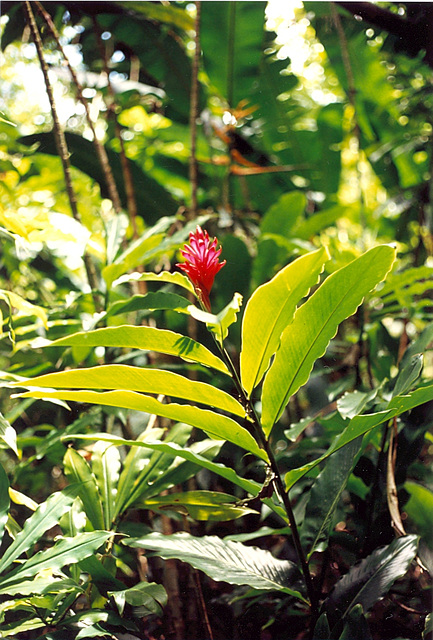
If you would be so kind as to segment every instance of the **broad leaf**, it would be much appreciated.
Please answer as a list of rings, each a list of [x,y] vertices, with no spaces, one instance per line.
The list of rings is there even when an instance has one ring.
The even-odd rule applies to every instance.
[[[246,450],[262,459],[267,461],[267,456],[263,449],[260,449],[255,440],[246,429],[230,418],[216,413],[193,406],[173,403],[165,404],[154,398],[131,391],[112,391],[100,393],[92,391],[50,391],[34,390],[20,395],[23,397],[30,397],[52,399],[56,399],[124,408],[162,416],[180,422],[184,422],[202,430],[213,438],[227,440]]]
[[[4,578],[0,580],[0,588],[4,588],[8,585],[20,581],[24,578],[28,578],[47,569],[54,571],[68,565],[79,562],[88,556],[93,554],[112,534],[111,532],[101,531],[80,534],[72,538],[64,538],[56,542],[54,546],[48,549],[37,553]]]
[[[13,542],[5,551],[0,561],[0,572],[2,572],[25,552],[49,529],[58,523],[60,518],[71,506],[78,492],[77,485],[66,488],[61,492],[53,493],[44,503],[40,504],[35,512],[26,520],[22,530],[18,534]]]
[[[269,365],[270,359],[277,349],[282,332],[292,320],[297,306],[300,301],[318,281],[319,276],[329,256],[325,247],[315,252],[302,256],[280,271],[272,280],[256,289],[246,305],[242,327],[242,350],[240,358],[241,377],[242,385],[249,395],[261,380]]]
[[[215,536],[194,537],[186,533],[181,533],[168,536],[158,533],[153,533],[136,539],[126,539],[122,543],[135,548],[144,548],[165,559],[177,558],[184,561],[201,570],[214,580],[227,582],[231,584],[246,585],[256,589],[273,590],[278,590],[304,600],[300,593],[289,588],[289,584],[297,572],[296,565],[289,561],[276,559],[270,552],[254,547],[248,547],[239,542],[225,541]]]
[[[104,529],[104,523],[101,496],[97,484],[95,476],[92,472],[86,460],[75,450],[69,447],[66,452],[64,458],[64,468],[65,474],[69,481],[76,483],[80,487],[78,493],[83,505],[84,511],[87,517],[94,529]]]
[[[390,545],[376,550],[359,564],[352,568],[335,586],[331,594],[324,604],[324,608],[333,619],[346,618],[354,607],[359,604],[367,611],[386,594],[396,579],[402,577],[407,571],[417,552],[417,536],[409,535],[394,540]]]
[[[348,615],[342,632],[338,640],[373,640],[367,621],[364,614],[362,606],[359,604],[353,607]]]
[[[139,506],[156,510],[171,510],[190,515],[194,520],[211,521],[227,521],[235,519],[251,513],[258,513],[254,510],[237,504],[239,502],[237,498],[225,493],[201,490],[170,494],[146,499]]]
[[[205,366],[211,367],[221,372],[228,373],[226,365],[205,347],[192,339],[171,331],[144,326],[138,327],[127,325],[123,325],[118,327],[97,329],[93,331],[76,333],[54,341],[45,346],[69,346],[98,347],[96,346],[142,349],[177,356],[189,362],[197,362]]]
[[[423,367],[423,355],[419,353],[412,356],[410,360],[401,365],[400,368],[393,391],[393,397],[400,395],[403,395],[409,392],[421,375]]]
[[[237,320],[237,315],[240,310],[242,302],[242,297],[239,293],[235,293],[230,303],[219,313],[215,315],[198,309],[192,305],[190,305],[189,310],[190,315],[197,320],[205,323],[210,331],[214,334],[216,339],[222,347],[224,341],[228,334],[228,328]]]
[[[115,505],[120,469],[120,457],[119,450],[115,447],[102,441],[98,441],[93,448],[92,453],[92,468],[96,478],[101,496],[104,516],[104,529],[109,530],[112,528],[113,522],[115,515]]]
[[[365,297],[387,274],[395,258],[395,249],[387,244],[372,249],[328,277],[318,289],[297,311],[293,321],[282,334],[280,347],[276,354],[275,359],[265,378],[262,397],[263,410],[262,419],[265,432],[269,434],[273,426],[281,415],[289,399],[307,381],[316,360],[324,354],[330,341],[336,334],[339,324],[354,313]]]
[[[162,370],[141,368],[125,365],[110,364],[101,366],[46,374],[29,380],[20,382],[18,386],[80,389],[106,389],[136,391],[144,393],[161,394],[211,406],[244,418],[245,412],[242,406],[236,399],[218,388],[202,382],[191,380],[173,372]]]
[[[140,607],[140,618],[146,615],[155,614],[161,616],[163,611],[163,607],[167,604],[167,594],[163,586],[155,583],[141,582],[136,585],[128,589],[108,592],[108,595],[113,597],[121,615],[123,614],[125,603],[129,604],[135,608]]]
[[[324,469],[318,476],[310,490],[304,520],[300,531],[301,541],[309,556],[315,551],[323,551],[326,547],[334,513],[353,467],[362,442],[362,438],[358,438],[337,451],[328,461]]]

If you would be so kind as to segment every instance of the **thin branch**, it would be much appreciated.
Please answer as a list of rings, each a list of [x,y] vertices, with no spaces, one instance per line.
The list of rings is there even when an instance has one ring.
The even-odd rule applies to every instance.
[[[50,29],[57,46],[63,57],[69,70],[75,86],[78,99],[84,107],[87,121],[93,136],[93,144],[104,175],[110,199],[112,200],[116,213],[121,213],[122,207],[116,184],[111,169],[106,151],[104,146],[99,140],[97,136],[94,124],[91,117],[88,102],[83,95],[83,89],[78,79],[77,75],[68,58],[62,46],[58,32],[50,15],[44,8],[38,0],[36,0],[35,4],[39,12]]]
[[[197,215],[197,201],[198,179],[198,164],[196,155],[197,137],[197,120],[199,113],[199,103],[198,99],[199,95],[198,75],[201,51],[200,37],[201,15],[201,1],[197,0],[196,5],[195,30],[195,50],[192,65],[192,73],[190,99],[190,119],[191,141],[191,150],[189,166],[189,176],[191,188],[191,203],[188,218],[193,220]]]
[[[53,121],[53,130],[57,149],[62,165],[64,175],[66,190],[68,197],[73,218],[81,224],[81,218],[78,211],[76,195],[72,183],[70,167],[69,154],[64,133],[60,125],[57,112],[49,76],[48,66],[44,57],[42,42],[30,2],[26,0],[24,5],[29,25],[36,48],[42,71],[50,104]],[[98,288],[98,280],[95,267],[92,259],[85,249],[83,256],[83,260],[89,285],[91,288],[96,311],[101,312],[102,306],[96,292]]]
[[[115,110],[115,100],[113,88],[110,79],[110,74],[105,47],[101,37],[101,31],[95,15],[91,15],[98,46],[103,64],[103,68],[107,78],[107,88],[112,101],[108,107],[109,113],[113,117],[115,128],[115,134],[120,146],[120,158],[124,183],[127,203],[127,209],[133,230],[134,238],[138,238],[138,232],[136,224],[137,208],[134,185],[132,175],[126,154],[120,126],[118,122]]]

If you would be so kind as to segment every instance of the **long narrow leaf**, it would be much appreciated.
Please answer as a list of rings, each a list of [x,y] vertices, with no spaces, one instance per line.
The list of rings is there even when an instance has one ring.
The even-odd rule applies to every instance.
[[[137,539],[127,539],[122,542],[128,546],[136,548],[144,548],[165,559],[175,558],[182,560],[203,571],[214,580],[227,582],[231,584],[246,585],[256,589],[273,590],[278,590],[304,600],[300,593],[288,587],[296,572],[296,565],[289,561],[276,559],[270,552],[254,547],[249,547],[239,542],[226,541],[214,536],[195,537],[185,533],[181,533],[168,536],[158,533],[153,533]]]
[[[114,517],[116,496],[120,470],[120,455],[118,449],[108,443],[98,441],[95,445],[92,452],[92,467],[98,483],[99,490],[101,494],[104,517],[104,528],[108,530],[112,527]]]
[[[109,364],[90,368],[71,370],[42,375],[28,380],[19,382],[14,386],[25,386],[62,389],[104,389],[138,391],[143,393],[162,394],[212,406],[244,418],[245,412],[241,404],[234,398],[218,388],[202,382],[191,380],[173,372],[156,369],[147,369],[124,365]]]
[[[335,453],[328,461],[324,469],[317,478],[309,493],[309,497],[306,508],[305,517],[300,531],[301,541],[309,556],[316,550],[322,551],[326,546],[334,513],[353,467],[355,458],[360,449],[362,438],[357,438]]]
[[[54,571],[68,565],[76,563],[93,554],[113,533],[105,531],[96,531],[94,532],[80,534],[72,538],[64,538],[59,541],[51,548],[37,553],[0,581],[0,588],[4,589],[7,585],[35,575],[47,569]]]
[[[118,327],[97,329],[93,331],[76,333],[51,342],[47,346],[121,347],[148,350],[176,356],[190,362],[197,362],[205,366],[211,367],[221,372],[228,373],[226,365],[216,356],[205,347],[192,339],[172,331],[143,326],[139,327],[123,325]]]
[[[80,488],[78,494],[82,501],[85,513],[92,526],[96,529],[103,529],[104,523],[101,496],[97,484],[95,476],[92,472],[87,462],[78,452],[71,448],[68,448],[64,457],[64,464],[65,474],[70,482],[79,483]]]
[[[283,269],[270,281],[256,289],[246,305],[242,327],[242,349],[240,359],[241,377],[242,385],[249,395],[261,380],[269,364],[270,358],[277,350],[282,332],[292,320],[297,306],[301,299],[308,294],[311,287],[316,284],[326,261],[330,258],[325,247],[299,258]]]
[[[2,540],[4,532],[5,525],[8,519],[8,515],[10,503],[9,492],[9,481],[6,473],[2,465],[0,465],[0,541]]]
[[[247,430],[230,418],[210,411],[187,405],[181,405],[174,403],[164,404],[153,398],[130,391],[113,391],[100,393],[91,391],[47,391],[36,390],[21,394],[21,397],[28,397],[57,399],[125,408],[162,416],[180,422],[184,422],[202,430],[213,438],[227,440],[244,449],[262,459],[267,461],[267,454],[259,447],[254,439]]]
[[[265,431],[268,435],[281,415],[289,399],[307,381],[316,360],[325,353],[330,340],[334,337],[340,323],[354,313],[365,297],[386,275],[390,269],[395,258],[395,249],[387,244],[372,249],[344,267],[330,275],[318,289],[297,311],[293,321],[283,333],[280,347],[276,354],[275,359],[265,378],[262,397],[263,411],[262,418]]]
[[[333,591],[324,604],[324,610],[334,617],[341,617],[345,618],[356,605],[361,604],[365,612],[368,610],[385,595],[395,580],[405,574],[416,554],[418,538],[414,535],[409,535],[394,540],[390,545],[376,550],[359,564],[351,569],[336,585]]]
[[[60,518],[71,506],[78,493],[78,489],[76,485],[72,485],[61,492],[56,492],[49,497],[46,502],[42,503],[37,509],[26,521],[22,530],[18,534],[12,544],[8,547],[0,561],[0,572],[3,572],[13,561],[18,559],[22,553],[26,551],[49,529],[58,523]]]

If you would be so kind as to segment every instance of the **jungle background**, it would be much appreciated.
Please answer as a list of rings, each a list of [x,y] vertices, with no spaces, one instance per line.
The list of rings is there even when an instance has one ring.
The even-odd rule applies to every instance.
[[[263,482],[262,470],[229,442],[216,451],[206,450],[200,434],[179,423],[115,407],[11,397],[10,383],[59,370],[106,364],[158,365],[225,388],[218,374],[186,362],[137,349],[73,346],[63,350],[42,344],[77,332],[126,324],[165,327],[209,344],[205,326],[178,312],[175,305],[159,306],[147,296],[173,285],[139,279],[146,272],[174,271],[181,247],[198,223],[218,239],[226,265],[217,276],[212,293],[212,308],[219,312],[239,292],[246,302],[253,291],[298,257],[325,245],[332,257],[326,273],[335,271],[377,244],[395,244],[399,256],[378,297],[342,325],[306,385],[292,398],[272,437],[282,469],[293,469],[325,452],[339,427],[331,419],[344,392],[367,393],[396,379],[401,363],[422,352],[408,376],[425,382],[432,378],[433,162],[433,4],[410,2],[207,2],[1,2],[2,70],[0,105],[0,367],[2,374],[0,430],[2,481],[10,484],[0,503],[3,555],[39,505],[60,494],[63,507],[27,548],[14,549],[20,561],[51,545],[54,538],[83,530],[75,495],[64,493],[82,471],[102,482],[103,447],[74,439],[74,434],[107,433],[135,441],[149,422],[180,447],[192,442],[195,449],[247,478]],[[310,637],[302,610],[284,594],[213,578],[172,557],[164,559],[115,543],[100,564],[68,549],[57,569],[65,571],[56,593],[45,582],[37,596],[0,585],[0,637],[47,638],[109,637],[190,640],[287,640]],[[312,561],[323,594],[362,559],[396,538],[396,519],[390,515],[389,452],[395,451],[392,468],[403,532],[420,535],[420,563],[413,562],[392,586],[378,590],[358,624],[341,635],[318,637],[431,639],[431,575],[433,571],[433,403],[429,401],[402,415],[394,443],[381,425],[373,429],[333,508],[329,546]],[[178,468],[166,450],[152,454],[156,494],[132,498],[116,524],[123,535],[138,536],[148,531],[210,535],[261,547],[280,559],[296,559],[288,537],[258,500],[247,503],[251,513],[218,510],[215,503],[173,508],[169,495],[188,489],[233,493],[232,482],[191,461]],[[300,523],[316,471],[295,485],[291,496]],[[240,322],[232,326],[225,346],[236,363],[240,352]],[[111,481],[122,465],[135,464],[126,447],[111,463]],[[152,590],[127,591],[148,580]],[[94,554],[104,540],[95,538]],[[51,110],[47,87],[57,110]]]

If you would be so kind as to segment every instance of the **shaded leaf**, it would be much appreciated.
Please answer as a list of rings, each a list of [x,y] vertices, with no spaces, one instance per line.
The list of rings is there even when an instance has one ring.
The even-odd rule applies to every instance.
[[[40,504],[36,510],[25,522],[23,528],[17,535],[14,541],[5,551],[0,561],[0,572],[3,572],[12,562],[16,560],[26,551],[49,529],[59,522],[60,518],[71,506],[78,493],[77,485],[68,487],[61,492],[53,493],[44,503]]]
[[[92,450],[92,468],[95,475],[101,496],[104,518],[104,529],[108,530],[112,528],[113,522],[115,515],[115,504],[121,463],[120,462],[120,455],[118,449],[108,443],[101,441],[97,441]]]
[[[171,510],[190,515],[194,520],[211,521],[227,521],[235,519],[251,513],[258,513],[254,510],[237,504],[239,502],[237,498],[225,493],[210,491],[198,490],[179,493],[170,493],[169,495],[146,499],[140,504],[146,508],[158,510]]]
[[[2,465],[0,465],[0,542],[2,540],[6,523],[8,519],[9,508],[10,504],[9,491],[9,482],[8,477]]]
[[[369,628],[367,621],[364,614],[362,606],[359,604],[354,606],[348,615],[346,623],[340,636],[339,635],[339,640],[373,640]]]
[[[328,461],[323,471],[319,474],[310,490],[304,518],[300,533],[301,541],[309,556],[315,551],[323,551],[326,547],[334,513],[353,467],[355,463],[355,459],[360,450],[363,438],[357,438],[332,455]]]
[[[195,293],[194,288],[188,277],[178,272],[170,273],[172,272],[164,271],[157,274],[152,272],[147,272],[143,273],[139,272],[135,272],[121,276],[112,283],[113,287],[134,281],[153,281],[163,283],[175,284],[185,289],[191,293]]]
[[[101,496],[98,488],[96,479],[86,460],[76,451],[70,447],[66,451],[64,458],[64,468],[65,474],[70,482],[75,482],[79,488],[78,494],[83,504],[84,511],[87,517],[94,529],[103,529],[104,525]]]
[[[366,612],[386,594],[396,579],[402,577],[407,571],[416,554],[418,538],[414,535],[408,535],[394,540],[390,545],[376,550],[369,556],[363,560],[338,581],[323,607],[332,619],[346,618],[356,605],[361,605]]]
[[[163,586],[155,583],[141,582],[128,589],[108,592],[114,599],[121,615],[124,610],[125,602],[134,607],[141,607],[140,616],[153,614],[162,615],[162,609],[167,603],[167,594]]]
[[[145,294],[137,294],[125,301],[119,301],[111,304],[107,312],[107,316],[111,316],[143,310],[171,310],[189,315],[188,307],[192,305],[188,299],[176,294],[167,292],[150,292]]]
[[[80,534],[72,538],[64,538],[60,540],[51,548],[37,553],[24,563],[0,580],[0,588],[4,588],[5,586],[35,575],[47,569],[54,571],[68,565],[79,562],[88,556],[93,554],[112,534],[111,532],[101,531]]]
[[[135,539],[126,539],[122,543],[135,548],[144,548],[165,559],[175,558],[187,562],[197,569],[202,570],[214,580],[227,582],[231,584],[248,585],[256,589],[275,590],[282,591],[303,600],[300,593],[289,588],[289,584],[297,570],[294,563],[274,558],[271,553],[254,547],[248,547],[239,542],[225,541],[215,536],[206,536],[198,538],[185,533],[181,533],[168,536],[158,533],[154,533]]]

